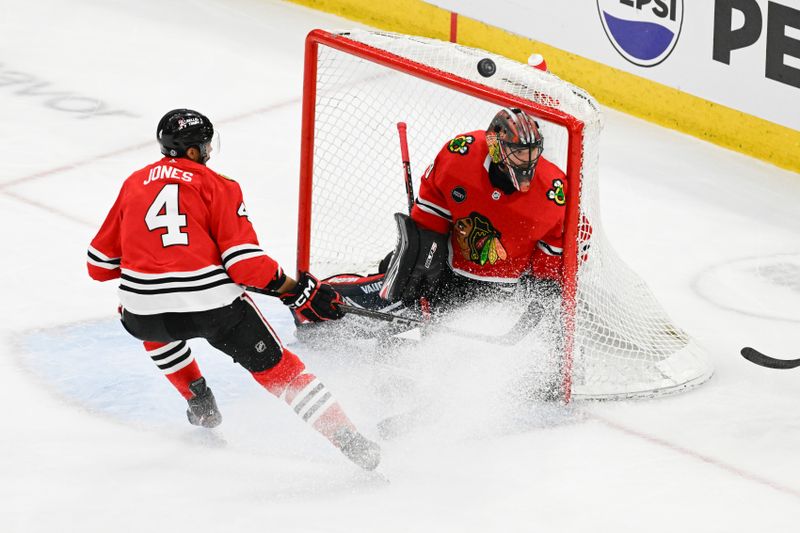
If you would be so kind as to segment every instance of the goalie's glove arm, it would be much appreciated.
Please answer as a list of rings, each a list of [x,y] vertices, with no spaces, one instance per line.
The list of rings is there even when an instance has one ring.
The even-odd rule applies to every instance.
[[[462,156],[453,154],[448,148],[449,142],[443,146],[432,165],[427,168],[421,179],[418,194],[410,214],[413,220],[419,228],[430,230],[439,233],[445,234],[450,232],[453,220],[452,214],[450,210],[450,189],[446,186],[448,174],[454,171],[458,173],[464,172],[459,168],[453,170],[452,166],[457,163],[461,163]]]
[[[440,208],[434,211],[433,204],[417,197],[417,199],[411,213],[411,217],[419,228],[427,229],[439,233],[449,233],[452,226],[452,219],[446,215],[442,208]]]

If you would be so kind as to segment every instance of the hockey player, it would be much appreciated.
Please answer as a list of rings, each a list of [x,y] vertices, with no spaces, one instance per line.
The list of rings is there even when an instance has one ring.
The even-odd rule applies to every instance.
[[[387,264],[381,296],[388,301],[401,300],[408,305],[426,297],[432,305],[443,307],[481,293],[513,290],[521,279],[533,279],[548,297],[557,293],[561,267],[567,182],[563,171],[542,156],[544,140],[536,121],[519,108],[504,108],[497,113],[487,129],[457,135],[444,146],[422,176],[419,192],[410,216],[395,214],[400,235],[397,247]]]
[[[239,184],[205,166],[212,152],[213,126],[207,117],[190,109],[177,109],[166,113],[157,126],[157,137],[164,157],[127,177],[114,204],[88,250],[88,274],[98,282],[120,278],[119,290],[121,322],[129,333],[142,341],[149,356],[188,403],[187,416],[191,424],[212,428],[220,424],[221,416],[213,396],[185,340],[200,336],[245,368],[267,391],[284,400],[302,418],[363,469],[372,470],[380,463],[379,447],[360,434],[330,392],[295,354],[285,348],[244,288],[253,287],[273,295],[308,321],[325,321],[340,318],[339,296],[330,286],[303,272],[297,281],[286,275],[279,265],[262,250],[248,217]]]

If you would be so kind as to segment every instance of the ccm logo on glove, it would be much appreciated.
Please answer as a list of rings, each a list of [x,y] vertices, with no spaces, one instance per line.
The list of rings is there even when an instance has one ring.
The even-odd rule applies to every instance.
[[[297,319],[301,322],[317,322],[341,318],[344,314],[338,307],[342,302],[342,298],[329,284],[321,282],[311,274],[303,271],[294,288],[280,295],[282,302],[293,310]]]
[[[311,276],[306,286],[302,290],[302,292],[297,295],[295,299],[290,302],[285,302],[290,308],[295,309],[299,308],[306,304],[311,297],[312,294],[317,287],[317,280],[312,277]]]

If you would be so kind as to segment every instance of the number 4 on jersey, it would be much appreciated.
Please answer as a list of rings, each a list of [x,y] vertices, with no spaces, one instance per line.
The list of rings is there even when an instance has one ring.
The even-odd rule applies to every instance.
[[[150,232],[160,228],[167,228],[166,232],[161,237],[163,247],[177,245],[188,245],[188,234],[180,231],[186,224],[186,215],[179,212],[178,194],[179,190],[178,184],[166,184],[158,194],[148,209],[144,220]]]

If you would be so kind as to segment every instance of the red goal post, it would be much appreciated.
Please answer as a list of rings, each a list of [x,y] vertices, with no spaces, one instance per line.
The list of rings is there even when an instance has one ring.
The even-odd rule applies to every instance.
[[[315,29],[306,38],[302,125],[297,256],[297,268],[325,275],[364,267],[358,260],[350,267],[350,257],[362,253],[361,247],[353,246],[347,251],[336,250],[338,244],[344,248],[349,230],[337,230],[340,225],[384,233],[382,216],[391,229],[395,200],[382,200],[387,185],[375,186],[358,205],[358,193],[372,186],[374,177],[397,180],[397,197],[403,199],[401,172],[373,166],[371,159],[386,159],[391,168],[399,170],[399,156],[382,150],[386,140],[364,145],[359,138],[381,138],[394,113],[418,115],[418,121],[409,120],[410,127],[417,126],[411,140],[445,122],[470,124],[461,131],[456,124],[445,124],[443,133],[418,140],[418,153],[428,145],[436,152],[453,133],[486,127],[488,114],[500,107],[519,107],[541,121],[546,135],[545,155],[564,169],[568,181],[562,278],[564,331],[563,387],[568,400],[573,389],[573,360],[579,316],[584,308],[597,315],[600,306],[592,307],[591,296],[602,290],[580,293],[579,251],[588,239],[578,233],[582,216],[587,216],[593,225],[592,254],[618,261],[600,233],[595,186],[586,195],[585,179],[597,181],[597,144],[600,128],[599,107],[587,93],[549,74],[484,51],[429,39],[361,30],[336,33]],[[685,372],[672,383],[647,383],[634,377],[632,390],[626,390],[625,383],[579,394],[586,397],[629,397],[671,392],[704,381],[712,372],[699,360],[696,372]],[[614,328],[596,316],[590,320],[595,331],[580,353],[586,353],[586,346],[627,344],[628,366],[638,366],[634,353],[653,339],[631,340],[627,331],[614,336],[606,332]],[[486,79],[474,68],[478,59],[490,57],[499,65],[495,75]],[[394,245],[393,235],[368,250],[376,261]],[[659,316],[657,326],[688,345],[683,333]],[[332,181],[348,205],[337,204],[320,180]],[[590,274],[586,286],[602,286],[603,275]],[[433,159],[415,160],[418,172]],[[347,213],[334,213],[338,210],[360,209],[345,221]],[[657,362],[665,350],[657,346],[653,360]],[[438,112],[442,118],[421,123]],[[459,104],[448,107],[452,99]]]

